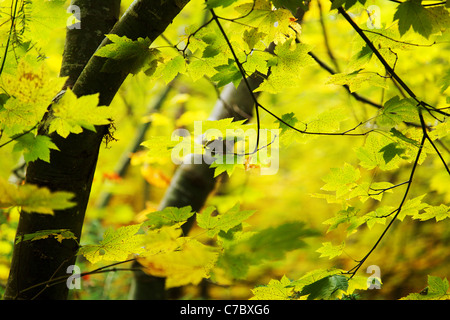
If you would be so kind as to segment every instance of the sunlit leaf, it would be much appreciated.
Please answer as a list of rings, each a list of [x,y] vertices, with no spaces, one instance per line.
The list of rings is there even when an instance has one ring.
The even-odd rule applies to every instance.
[[[0,207],[15,207],[13,206],[21,207],[23,211],[45,214],[54,214],[54,210],[61,210],[69,208],[75,205],[71,200],[74,197],[72,193],[62,191],[52,192],[46,188],[41,188],[31,184],[26,184],[18,186],[9,183],[3,179],[0,178]]]
[[[84,245],[78,250],[78,255],[82,255],[90,262],[94,264],[100,261],[122,261],[127,259],[132,254],[138,254],[144,251],[143,240],[144,235],[137,233],[141,227],[141,223],[135,225],[123,226],[116,230],[109,228],[104,234],[103,238],[98,245]]]

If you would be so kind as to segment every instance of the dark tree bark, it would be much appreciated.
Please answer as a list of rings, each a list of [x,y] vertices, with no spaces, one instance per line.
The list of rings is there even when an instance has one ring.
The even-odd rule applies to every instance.
[[[97,127],[96,132],[86,131],[77,135],[73,134],[64,139],[55,134],[49,135],[60,151],[52,150],[50,163],[39,161],[31,162],[27,170],[26,182],[49,188],[53,191],[68,191],[73,193],[76,206],[65,210],[56,211],[54,216],[38,214],[31,212],[22,212],[17,231],[18,236],[46,229],[70,229],[79,240],[81,234],[84,218],[97,161],[99,149],[104,135],[108,133],[108,127]],[[74,264],[78,243],[72,240],[63,240],[62,243],[51,239],[47,240],[21,242],[14,247],[11,269],[4,299],[67,299],[68,288],[65,282],[49,287],[38,284],[66,275],[67,266]],[[134,40],[140,37],[155,40],[166,28],[189,1],[185,0],[136,0],[110,32]],[[92,56],[75,82],[72,89],[77,96],[99,93],[100,105],[106,106],[110,104],[120,86],[129,74],[125,72],[109,73],[100,72],[106,58]],[[61,74],[69,74],[73,80],[76,76],[76,59],[71,60],[76,48],[67,43],[65,54],[66,66],[72,64],[72,68],[63,69]],[[105,1],[86,1],[89,6],[97,6],[99,2],[103,8],[111,7]],[[110,30],[111,22],[109,19],[103,23],[102,35]],[[100,46],[108,44],[109,40],[105,37]],[[48,134],[42,127],[38,134]],[[91,50],[95,50],[96,46],[92,45]],[[92,29],[99,30],[95,25]],[[109,12],[104,15],[109,17]]]

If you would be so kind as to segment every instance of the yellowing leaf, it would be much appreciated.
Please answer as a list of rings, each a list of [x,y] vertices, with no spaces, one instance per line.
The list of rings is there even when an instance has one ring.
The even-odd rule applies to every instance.
[[[405,216],[409,215],[410,216],[414,217],[418,215],[420,211],[430,206],[426,203],[422,203],[422,199],[427,195],[425,194],[422,195],[408,200],[402,205],[401,211],[398,217],[399,220],[403,220]]]
[[[9,183],[0,177],[0,207],[11,207],[16,206],[21,207],[23,211],[45,214],[53,214],[55,210],[61,210],[75,206],[75,204],[69,200],[73,197],[72,193],[60,191],[58,192],[51,192],[46,188],[40,188],[34,185],[28,184],[17,186]]]
[[[111,123],[112,119],[112,110],[108,107],[98,107],[98,94],[85,96],[78,98],[76,96],[69,88],[58,102],[52,108],[53,117],[49,125],[49,133],[56,132],[61,136],[65,138],[71,133],[77,134],[82,132],[83,128],[88,130],[95,131],[95,125],[106,125]]]
[[[357,70],[350,73],[340,73],[330,76],[326,84],[347,85],[352,93],[368,86],[375,86],[387,89],[388,87],[385,79],[376,74],[372,72],[365,72],[361,70]]]
[[[144,251],[143,240],[144,235],[137,233],[141,227],[141,223],[140,224],[132,225],[121,227],[116,230],[110,228],[105,232],[103,240],[97,245],[85,245],[80,248],[78,252],[79,255],[83,255],[88,261],[94,264],[100,261],[120,261],[125,260],[132,254],[138,254]]]
[[[263,82],[254,92],[259,92],[278,93],[287,88],[291,88],[297,85],[297,79],[299,79],[303,73],[303,68],[312,64],[314,61],[308,53],[312,49],[307,44],[295,44],[292,39],[290,39],[284,43],[277,45],[274,51],[274,55],[268,62],[268,66],[271,67],[269,76]]]
[[[367,138],[365,143],[363,147],[357,148],[356,153],[357,156],[360,161],[360,165],[365,168],[370,170],[378,166],[382,170],[391,170],[397,168],[399,163],[401,159],[397,154],[389,161],[387,163],[384,154],[381,150],[393,141],[391,139],[383,135],[374,133],[370,133]]]
[[[294,292],[294,289],[290,280],[284,275],[280,280],[271,279],[267,285],[258,286],[251,290],[254,296],[249,300],[288,300],[292,299],[292,296]]]
[[[168,186],[170,183],[170,178],[161,170],[149,165],[146,165],[141,167],[141,173],[142,175],[148,183],[152,185],[160,188],[164,188]]]
[[[331,242],[324,242],[326,243],[322,243],[322,247],[315,251],[321,253],[320,257],[329,257],[329,259],[331,259],[342,254],[345,243],[343,242],[338,246],[333,246]]]
[[[20,133],[34,126],[40,121],[47,110],[47,108],[52,99],[58,92],[64,83],[66,79],[64,78],[51,77],[50,73],[45,64],[42,64],[38,67],[33,67],[24,60],[21,60],[18,65],[14,76],[6,74],[2,74],[2,89],[6,92],[9,98],[2,107],[0,105],[0,127],[7,135],[11,136]]]
[[[44,0],[35,0],[25,4],[25,13],[28,20],[25,36],[35,42],[37,42],[39,47],[43,47],[50,40],[52,35],[58,29],[62,31],[66,26],[66,21],[70,16],[66,11],[65,0],[54,0],[50,1]]]
[[[359,169],[355,168],[346,162],[343,168],[331,168],[331,173],[324,177],[323,179],[326,184],[320,189],[328,191],[336,191],[336,196],[341,197],[349,192],[356,185],[355,183],[360,177],[360,173]]]
[[[148,256],[144,259],[139,259],[139,262],[145,267],[144,271],[152,275],[166,278],[165,287],[169,288],[191,284],[198,285],[202,279],[209,277],[211,269],[213,268],[217,260],[218,254],[213,247],[207,246],[194,239],[185,239],[183,244],[176,250]]]
[[[420,293],[412,293],[405,297],[400,300],[446,300],[450,299],[449,284],[447,278],[442,278],[435,276],[428,275],[428,286]]]
[[[77,240],[77,239],[74,234],[70,230],[66,229],[58,229],[54,230],[41,230],[33,233],[22,235],[24,236],[17,236],[16,239],[16,243],[18,243],[22,241],[33,241],[50,238],[50,237],[54,237],[58,242],[62,243],[62,240],[66,239],[70,239]]]
[[[428,220],[434,218],[437,220],[435,221],[440,221],[450,217],[450,207],[446,205],[442,204],[439,206],[432,206],[425,208],[425,212],[421,213],[418,212],[412,216],[413,219],[419,219],[422,221]]]

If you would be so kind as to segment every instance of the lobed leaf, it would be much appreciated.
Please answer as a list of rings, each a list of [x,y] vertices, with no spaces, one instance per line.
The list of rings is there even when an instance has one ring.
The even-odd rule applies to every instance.
[[[9,183],[0,177],[0,207],[15,207],[13,206],[21,207],[23,211],[45,214],[54,214],[54,210],[62,210],[75,206],[74,202],[70,201],[73,197],[72,193],[62,191],[52,192],[48,189],[43,187],[38,187],[34,185],[28,184],[17,186]]]

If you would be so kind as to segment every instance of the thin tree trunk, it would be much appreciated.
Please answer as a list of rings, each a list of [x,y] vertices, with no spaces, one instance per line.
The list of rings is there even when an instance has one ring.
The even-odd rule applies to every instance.
[[[85,131],[77,135],[71,134],[65,139],[55,134],[49,135],[61,151],[51,152],[51,162],[36,161],[31,163],[27,171],[26,182],[49,188],[53,191],[72,191],[77,205],[72,208],[55,212],[54,216],[22,212],[17,231],[18,236],[46,229],[70,229],[78,239],[80,238],[85,212],[87,206],[101,142],[108,129],[107,127],[97,127],[97,132]],[[62,243],[50,239],[46,240],[20,242],[14,249],[10,274],[4,299],[66,299],[68,291],[66,283],[59,284],[49,287],[37,285],[59,276],[67,275],[66,271],[68,266],[74,264],[78,243],[72,240],[63,240]],[[136,0],[113,28],[112,33],[135,40],[140,37],[155,40],[166,28],[188,2],[188,0]],[[105,60],[100,57],[92,56],[86,66],[78,77],[72,89],[77,96],[99,93],[99,105],[109,105],[120,86],[128,75],[126,72],[102,73],[101,69]],[[109,40],[105,38],[100,46],[108,44]],[[42,129],[39,134],[47,134]],[[102,33],[108,32],[109,26]]]

